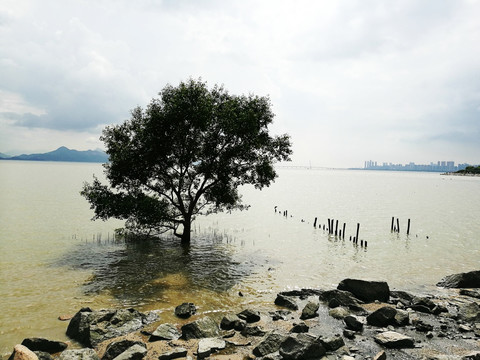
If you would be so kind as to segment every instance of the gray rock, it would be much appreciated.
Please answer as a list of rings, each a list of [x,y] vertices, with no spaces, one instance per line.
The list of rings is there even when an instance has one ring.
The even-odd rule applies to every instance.
[[[318,316],[319,303],[309,301],[303,309],[301,314],[300,319],[304,320],[313,318]]]
[[[182,358],[186,357],[188,352],[185,348],[181,347],[177,348],[174,349],[174,350],[161,354],[158,358],[158,360],[169,360],[173,359]]]
[[[414,295],[404,291],[400,291],[392,290],[394,291],[390,291],[390,297],[396,299],[406,306],[410,306],[412,302],[415,297]]]
[[[480,288],[480,270],[476,270],[478,271],[474,271],[449,275],[444,278],[438,283],[436,285],[440,287],[451,288]]]
[[[425,333],[429,332],[433,330],[433,325],[427,323],[421,320],[417,320],[415,324],[415,330],[419,332],[425,332]]]
[[[309,330],[309,326],[304,322],[302,322],[298,324],[293,324],[293,326],[290,331],[292,333],[307,333]]]
[[[480,360],[480,351],[474,351],[470,353],[463,356],[462,359],[463,360]]]
[[[181,329],[182,331],[182,339],[188,340],[197,338],[198,339],[202,338],[217,337],[219,334],[219,330],[218,326],[214,320],[208,317],[205,317],[190,323],[183,325]]]
[[[375,341],[380,344],[388,348],[414,348],[414,339],[405,335],[395,332],[391,331],[387,331],[379,334],[375,337]]]
[[[275,304],[279,306],[282,306],[288,308],[292,310],[298,310],[298,306],[294,299],[292,298],[281,294],[277,294],[277,296],[275,300]]]
[[[385,351],[381,350],[383,351],[381,351],[374,356],[373,360],[386,360],[387,358]]]
[[[321,301],[328,303],[330,307],[334,307],[341,306],[357,309],[362,302],[358,299],[350,292],[336,289],[332,290],[324,291],[319,297]],[[330,306],[330,302],[331,303],[336,306]]]
[[[122,340],[118,341],[114,341],[108,345],[102,358],[102,360],[113,360],[128,349],[136,345],[137,345],[146,349],[146,345],[142,342],[141,341],[125,340]]]
[[[145,345],[136,344],[134,345],[123,352],[118,356],[113,359],[117,360],[139,360],[143,359],[146,355],[147,353],[147,349]]]
[[[480,291],[476,290],[468,289],[462,289],[458,292],[462,295],[471,297],[478,298],[480,299]]]
[[[180,338],[181,334],[175,326],[171,324],[166,323],[161,325],[156,328],[156,329],[151,335],[148,341],[169,340],[176,340]]]
[[[246,326],[241,332],[242,335],[246,337],[252,336],[259,337],[263,336],[267,333],[258,326]]]
[[[383,281],[369,281],[354,279],[344,279],[338,284],[337,289],[351,292],[355,297],[363,301],[368,302],[372,302],[376,300],[383,302],[387,302],[390,296],[390,292],[389,287],[387,283]]]
[[[182,304],[177,306],[174,311],[176,316],[185,319],[190,317],[196,313],[196,308],[194,304],[192,303],[184,303]]]
[[[138,330],[149,323],[156,320],[159,317],[153,313],[145,314],[133,309],[105,310],[93,311],[89,308],[82,308],[71,320],[66,331],[68,336],[84,345],[93,347],[99,343],[112,338],[121,336]]]
[[[325,355],[326,351],[321,342],[320,338],[307,334],[299,334],[295,336],[289,336],[281,343],[279,351],[283,359],[291,360],[306,359],[313,359],[320,358]]]
[[[355,331],[347,329],[344,329],[343,332],[343,336],[347,338],[352,340],[353,339],[355,338]]]
[[[348,315],[350,316],[347,316],[343,319],[347,328],[348,329],[359,332],[363,330],[363,326],[364,326],[363,322],[359,320],[356,316],[352,315]]]
[[[281,334],[274,332],[270,332],[272,333],[267,334],[264,339],[262,339],[260,343],[253,349],[253,354],[258,357],[261,357],[278,351],[282,342],[285,340],[285,336]]]
[[[336,319],[343,319],[347,316],[351,315],[350,311],[346,309],[343,307],[337,307],[329,310],[329,315]]]
[[[39,360],[53,360],[53,358],[50,353],[41,351],[34,351],[34,352],[37,356]]]
[[[270,312],[269,313],[273,321],[283,320],[287,320],[288,317],[291,313],[291,311],[287,310],[276,310],[278,311]]]
[[[98,356],[94,350],[89,348],[83,348],[85,349],[66,350],[62,352],[59,358],[61,360],[99,360]]]
[[[244,329],[246,325],[246,321],[239,319],[237,315],[231,314],[226,314],[222,319],[220,324],[220,328],[224,330],[230,330],[234,329],[238,331],[240,331]]]
[[[27,338],[22,341],[21,345],[23,345],[33,351],[39,351],[46,352],[52,354],[60,352],[66,349],[68,345],[65,342],[48,340],[43,338]]]
[[[409,314],[408,311],[400,310],[401,309],[396,309],[396,313],[394,317],[394,321],[396,326],[405,326],[409,324],[410,322]]]
[[[198,345],[197,354],[198,358],[205,358],[209,356],[214,352],[220,350],[224,349],[226,347],[226,343],[225,340],[217,338],[204,338],[199,341]]]
[[[472,303],[464,304],[460,305],[458,311],[458,316],[460,320],[468,322],[480,322],[480,307],[477,303],[473,302]]]
[[[335,351],[345,345],[344,339],[340,336],[333,336],[335,337],[330,337],[325,339],[321,338],[320,337],[320,342],[321,342],[326,351]]]
[[[395,317],[397,313],[397,310],[393,308],[388,306],[383,306],[385,307],[380,308],[369,315],[368,315],[366,319],[368,324],[373,326],[384,327],[395,324]]]
[[[258,322],[260,319],[260,313],[257,311],[249,309],[247,309],[237,314],[238,318],[239,318],[247,322],[247,323],[251,323]]]
[[[14,346],[14,349],[8,360],[38,360],[38,357],[33,351],[29,349],[25,346],[20,344]]]
[[[414,297],[414,298],[410,306],[413,310],[425,313],[433,313],[434,308],[435,309],[436,305],[430,298],[426,297]]]

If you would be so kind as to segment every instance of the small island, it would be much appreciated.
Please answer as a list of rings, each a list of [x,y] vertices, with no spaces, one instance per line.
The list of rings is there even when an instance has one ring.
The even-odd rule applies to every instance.
[[[467,166],[465,169],[459,170],[455,172],[450,172],[444,173],[441,175],[453,175],[460,176],[458,175],[465,176],[480,176],[480,166]]]

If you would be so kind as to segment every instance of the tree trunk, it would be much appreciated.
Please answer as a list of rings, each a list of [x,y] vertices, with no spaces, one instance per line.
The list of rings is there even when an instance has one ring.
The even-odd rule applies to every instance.
[[[190,244],[191,236],[191,223],[190,219],[185,219],[185,221],[183,225],[183,232],[181,238],[181,242],[183,245],[187,245]]]

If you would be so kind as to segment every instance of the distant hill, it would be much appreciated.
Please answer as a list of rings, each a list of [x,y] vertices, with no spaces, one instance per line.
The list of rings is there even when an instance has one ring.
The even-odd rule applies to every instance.
[[[8,158],[12,157],[3,153],[0,153],[0,159]]]
[[[63,146],[51,152],[36,154],[24,154],[17,156],[2,158],[4,160],[18,160],[41,161],[53,161],[76,162],[93,162],[104,163],[108,161],[108,155],[104,151],[98,150],[93,150],[81,151],[69,149]]]

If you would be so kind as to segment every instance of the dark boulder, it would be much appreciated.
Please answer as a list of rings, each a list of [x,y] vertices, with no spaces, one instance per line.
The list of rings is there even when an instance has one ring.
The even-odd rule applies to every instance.
[[[439,282],[436,285],[440,287],[449,288],[480,288],[480,270],[476,270],[478,271],[473,271],[464,273],[460,273],[446,276]]]
[[[136,345],[140,346],[146,350],[146,344],[140,341],[126,340],[119,341],[115,341],[111,343],[107,346],[106,350],[101,360],[112,360],[129,349]],[[137,347],[135,352],[139,352]]]
[[[390,296],[390,292],[389,287],[387,283],[383,281],[369,281],[354,279],[343,279],[337,287],[338,290],[342,290],[351,292],[355,297],[365,302],[373,302],[376,300],[383,302],[388,302]]]
[[[159,316],[154,313],[141,313],[134,309],[105,310],[93,311],[89,308],[82,308],[71,320],[67,329],[67,335],[71,338],[86,346],[92,347],[108,339],[121,336],[139,330],[148,324],[155,321]]]
[[[367,323],[370,325],[380,327],[385,327],[389,325],[393,325],[396,323],[395,318],[397,311],[393,308],[389,306],[384,306],[375,311],[367,316]]]
[[[275,303],[276,305],[288,308],[292,310],[298,310],[298,306],[294,299],[291,297],[280,294],[277,294],[277,296],[275,300]]]
[[[241,333],[244,337],[248,337],[252,336],[259,337],[263,336],[267,333],[258,326],[246,326],[241,332]]]
[[[363,326],[364,326],[363,322],[359,320],[356,316],[352,315],[348,315],[350,316],[347,316],[343,319],[345,324],[347,328],[348,329],[359,332],[363,330]]]
[[[208,317],[205,317],[190,323],[183,325],[181,329],[182,333],[182,338],[186,340],[213,337],[219,336],[219,329],[217,323],[213,319]]]
[[[302,322],[297,324],[295,323],[294,322],[293,326],[290,331],[292,333],[307,333],[309,330],[309,326],[304,322]]]
[[[260,319],[260,313],[257,311],[249,309],[247,309],[237,314],[238,318],[239,318],[247,322],[247,323],[251,323],[258,322]]]
[[[360,309],[360,304],[363,302],[358,299],[350,292],[336,289],[332,290],[325,291],[319,296],[320,300],[325,302],[329,304],[329,307],[336,307],[341,306],[348,307],[352,309]]]
[[[184,303],[182,304],[177,306],[174,311],[176,316],[185,319],[190,317],[196,313],[196,308],[194,304],[192,303]]]
[[[222,319],[220,324],[220,328],[224,330],[230,330],[234,329],[238,331],[240,331],[244,329],[246,325],[246,321],[239,319],[237,315],[231,314],[226,314]]]
[[[23,345],[33,351],[37,351],[46,352],[52,354],[60,352],[65,350],[68,346],[66,343],[58,341],[53,341],[42,338],[27,338],[22,341],[21,345]]]
[[[320,338],[320,342],[321,342],[326,351],[335,351],[344,346],[345,344],[344,340],[341,336],[337,336],[326,338]]]
[[[315,302],[311,302],[311,301],[307,303],[303,309],[301,314],[300,319],[304,320],[313,318],[318,316],[318,314],[319,304]]]
[[[268,354],[278,351],[282,342],[285,340],[285,336],[281,334],[274,332],[270,332],[272,333],[267,334],[264,339],[262,339],[260,343],[253,349],[253,354],[258,357],[262,357]]]
[[[316,359],[320,358],[326,354],[326,351],[322,343],[320,338],[307,334],[299,334],[295,336],[289,336],[284,340],[280,346],[279,352],[283,359],[289,360],[310,359]]]

